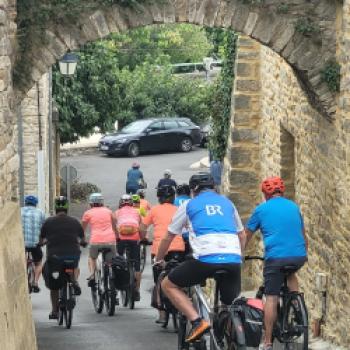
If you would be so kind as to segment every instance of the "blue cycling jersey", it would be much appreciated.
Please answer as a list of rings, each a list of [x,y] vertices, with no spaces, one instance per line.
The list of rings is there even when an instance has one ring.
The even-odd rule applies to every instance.
[[[261,230],[263,237],[265,249],[265,257],[267,260],[280,259],[295,257],[305,257],[307,254],[305,240],[303,235],[304,223],[299,208],[294,202],[283,197],[274,197],[256,207],[254,212],[248,222],[247,227],[250,231],[254,232],[259,229]]]
[[[180,234],[183,227],[187,225],[189,229],[189,239],[195,258],[203,262],[210,263],[241,263],[241,251],[238,233],[244,229],[235,207],[231,201],[225,197],[220,195],[213,191],[203,191],[197,195],[194,199],[184,203],[177,211],[169,228],[169,231],[175,234]]]

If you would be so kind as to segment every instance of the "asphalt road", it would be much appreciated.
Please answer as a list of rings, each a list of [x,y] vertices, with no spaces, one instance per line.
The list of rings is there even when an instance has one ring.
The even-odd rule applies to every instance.
[[[150,290],[152,286],[151,272],[149,263],[143,276],[141,302],[136,304],[136,308],[131,310],[118,307],[115,316],[109,317],[104,313],[99,315],[94,312],[90,296],[90,291],[85,282],[88,275],[87,266],[87,251],[84,250],[81,260],[81,272],[80,283],[82,287],[82,294],[79,298],[75,311],[72,329],[68,330],[58,326],[56,321],[48,321],[48,315],[50,311],[49,293],[41,282],[42,291],[38,294],[32,294],[33,311],[38,339],[39,350],[69,350],[73,349],[92,350],[112,349],[125,350],[166,350],[176,349],[176,336],[171,328],[164,330],[154,323],[156,316],[156,311],[150,307]],[[77,169],[81,181],[88,181],[94,183],[100,187],[106,199],[106,203],[114,209],[118,200],[125,190],[125,183],[126,173],[133,161],[138,161],[141,165],[141,169],[148,184],[148,190],[147,197],[152,203],[156,203],[155,187],[164,170],[168,168],[173,171],[174,179],[180,183],[188,180],[193,171],[188,166],[206,155],[206,150],[197,149],[192,152],[142,156],[135,159],[125,158],[112,158],[99,155],[86,155],[62,159],[62,165],[68,162]],[[80,216],[83,208],[75,208],[75,215]]]

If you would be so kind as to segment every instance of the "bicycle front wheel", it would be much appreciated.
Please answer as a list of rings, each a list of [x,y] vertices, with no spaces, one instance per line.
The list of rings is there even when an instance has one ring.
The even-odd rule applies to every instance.
[[[285,313],[282,327],[284,336],[284,350],[308,350],[308,319],[307,312],[304,300],[302,294],[294,293],[296,294],[291,295],[289,299],[286,304]]]

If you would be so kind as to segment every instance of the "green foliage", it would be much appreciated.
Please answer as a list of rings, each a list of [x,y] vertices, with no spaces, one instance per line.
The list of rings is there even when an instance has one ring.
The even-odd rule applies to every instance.
[[[237,34],[231,31],[227,31],[226,35],[225,52],[224,64],[219,78],[217,84],[216,88],[213,93],[210,100],[210,113],[212,121],[212,132],[210,136],[209,146],[213,154],[214,158],[222,160],[224,158],[227,146],[228,133],[230,128],[231,108],[231,99],[234,77],[234,71],[236,54],[237,38]]]
[[[286,14],[287,14],[290,8],[290,5],[286,3],[282,3],[278,5],[277,9],[277,13]]]
[[[309,37],[319,32],[320,30],[320,28],[309,18],[299,18],[295,25],[295,27],[296,31],[304,35]]]
[[[73,142],[82,136],[87,136],[93,132],[96,126],[103,132],[113,129],[114,122],[118,120],[120,127],[136,119],[161,116],[179,116],[191,118],[194,122],[201,123],[208,115],[207,101],[211,92],[211,87],[202,80],[194,80],[172,75],[169,64],[180,60],[189,61],[196,60],[201,61],[211,47],[202,29],[195,26],[181,25],[171,35],[171,29],[175,26],[161,26],[157,30],[152,27],[136,30],[140,35],[132,33],[113,35],[110,39],[88,44],[78,53],[79,61],[75,78],[64,80],[56,66],[53,72],[53,93],[58,106],[60,117],[59,128],[62,142]],[[151,38],[151,33],[156,33],[162,39],[153,44]],[[192,38],[196,38],[196,50],[191,48]],[[168,50],[175,47],[180,50]]]
[[[328,62],[327,62],[324,68],[321,73],[322,79],[328,86],[329,90],[333,92],[339,92],[340,90],[340,66],[338,62],[334,61],[330,61]]]

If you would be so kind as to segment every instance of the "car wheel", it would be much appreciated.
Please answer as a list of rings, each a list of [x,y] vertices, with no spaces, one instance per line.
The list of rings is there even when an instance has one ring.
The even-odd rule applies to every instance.
[[[183,152],[188,152],[192,150],[192,140],[190,138],[186,137],[181,140],[180,146],[180,150]]]
[[[139,143],[133,142],[132,141],[128,147],[128,152],[127,152],[129,157],[137,157],[140,153],[140,148],[138,144]]]

